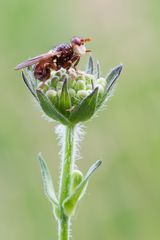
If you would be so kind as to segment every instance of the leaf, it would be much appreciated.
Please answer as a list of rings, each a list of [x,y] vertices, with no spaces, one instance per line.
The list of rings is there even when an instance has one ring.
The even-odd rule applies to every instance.
[[[43,185],[45,194],[51,203],[57,206],[58,206],[58,201],[56,197],[54,187],[53,185],[51,176],[46,163],[44,159],[41,154],[40,152],[38,155],[38,159],[40,166],[41,173],[42,177]]]
[[[59,112],[45,95],[44,93],[43,93],[39,90],[37,90],[37,95],[41,106],[43,110],[47,115],[48,116],[53,119],[57,121],[61,121],[60,122],[65,125],[69,125],[70,123],[66,117],[64,116]]]
[[[61,94],[60,97],[60,108],[62,111],[62,112],[66,113],[70,113],[65,110],[72,108],[71,107],[71,101],[70,96],[68,90],[68,82],[67,77],[64,81]]]
[[[23,71],[22,72],[22,77],[26,85],[34,97],[38,100],[38,99],[35,92],[33,87],[29,80],[28,79],[25,75]]]
[[[86,68],[86,71],[84,71],[88,74],[93,74],[94,64],[93,63],[93,59],[90,55],[88,61]]]
[[[73,123],[77,123],[80,122],[85,121],[91,118],[95,111],[97,102],[98,88],[95,88],[90,95],[89,95],[84,99],[80,102],[80,104],[75,107],[71,113],[70,117],[70,121]]]
[[[71,216],[73,214],[78,202],[83,195],[84,192],[86,188],[88,181],[89,178],[93,173],[101,164],[102,162],[99,160],[91,166],[87,173],[84,177],[80,184],[76,187],[75,191],[68,197],[65,199],[63,203],[63,207],[64,211],[67,216]]]

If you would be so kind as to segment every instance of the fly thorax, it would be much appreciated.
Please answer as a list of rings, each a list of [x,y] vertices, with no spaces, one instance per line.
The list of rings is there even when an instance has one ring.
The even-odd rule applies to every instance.
[[[75,45],[74,46],[74,53],[78,55],[79,56],[81,56],[85,54],[86,53],[86,49],[85,45],[79,45],[81,46]]]

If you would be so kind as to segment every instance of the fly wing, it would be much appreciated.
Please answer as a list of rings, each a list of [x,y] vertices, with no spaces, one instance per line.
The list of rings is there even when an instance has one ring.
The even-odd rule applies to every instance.
[[[33,58],[27,60],[19,64],[15,67],[15,70],[18,70],[32,65],[44,60],[47,60],[49,58],[60,54],[60,52],[54,51],[49,51],[49,52],[42,54]]]

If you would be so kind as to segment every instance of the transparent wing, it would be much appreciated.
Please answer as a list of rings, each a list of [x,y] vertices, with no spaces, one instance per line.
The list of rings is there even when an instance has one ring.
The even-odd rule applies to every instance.
[[[50,59],[49,58],[60,54],[60,52],[53,51],[49,51],[49,52],[42,54],[33,58],[27,60],[19,64],[15,67],[15,70],[17,70],[30,66],[44,60]]]

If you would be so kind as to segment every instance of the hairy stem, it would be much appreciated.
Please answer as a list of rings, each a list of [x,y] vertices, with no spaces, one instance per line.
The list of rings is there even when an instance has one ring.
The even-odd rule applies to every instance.
[[[65,129],[65,135],[64,144],[64,152],[62,158],[62,162],[61,173],[59,191],[59,202],[61,209],[61,218],[59,221],[59,239],[57,240],[69,240],[70,238],[70,219],[64,214],[62,206],[64,200],[65,200],[69,193],[70,187],[71,176],[74,165],[73,149],[74,147],[74,128],[72,127],[66,126]]]

